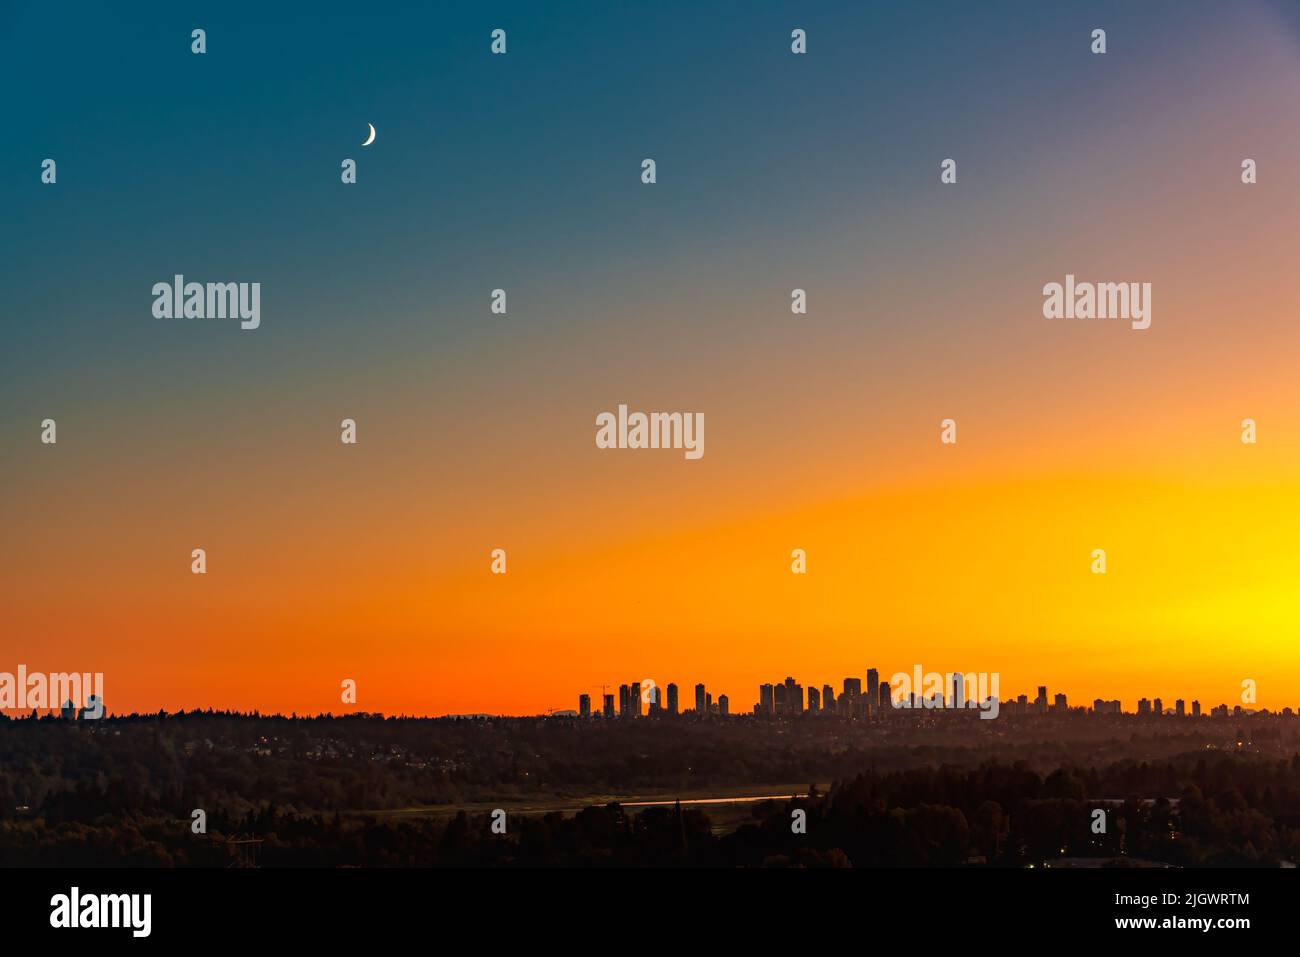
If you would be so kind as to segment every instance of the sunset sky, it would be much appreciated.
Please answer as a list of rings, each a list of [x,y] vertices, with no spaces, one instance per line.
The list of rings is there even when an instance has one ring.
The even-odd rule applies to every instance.
[[[23,1],[0,8],[0,81],[14,95],[0,140],[0,670],[103,671],[110,712],[207,707],[337,713],[342,679],[357,680],[357,709],[395,713],[537,713],[637,678],[707,687],[749,711],[762,681],[840,684],[868,669],[1000,672],[1004,698],[1044,685],[1081,705],[1097,697],[1239,703],[1242,679],[1258,682],[1258,707],[1300,706],[1300,268],[1300,12],[1280,3],[734,4],[733,14],[665,4],[317,5],[295,18],[252,4],[141,4],[68,22],[47,5]],[[179,272],[191,280],[261,282],[261,328],[242,332],[234,321],[154,319],[150,288]],[[596,448],[595,416],[618,408],[705,413],[705,456]],[[1152,325],[1043,319],[1043,285],[1078,278],[1152,283]],[[793,287],[808,290],[809,315],[790,315]],[[494,27],[508,30],[508,55],[488,53]],[[792,28],[808,30],[808,55],[790,54]],[[508,290],[509,315],[489,313],[495,287]],[[191,28],[207,29],[208,53],[190,54]],[[191,549],[207,549],[208,574],[190,574]],[[508,574],[490,574],[491,549],[507,549]],[[339,421],[358,421],[358,445],[341,444]],[[942,419],[958,421],[958,444],[939,444]],[[939,163],[957,159],[958,183],[940,185]],[[1107,29],[1108,53],[1089,52],[1092,28]],[[358,183],[339,183],[342,159],[357,159]],[[44,418],[57,419],[58,445],[40,444]],[[1242,159],[1257,160],[1259,183],[1241,184]],[[58,184],[39,182],[44,158],[57,159]],[[808,552],[808,574],[790,573],[793,548]],[[1258,444],[1240,442],[1242,419],[1257,420]],[[639,182],[644,157],[657,160],[658,183]],[[1108,574],[1090,573],[1094,548],[1107,550]]]

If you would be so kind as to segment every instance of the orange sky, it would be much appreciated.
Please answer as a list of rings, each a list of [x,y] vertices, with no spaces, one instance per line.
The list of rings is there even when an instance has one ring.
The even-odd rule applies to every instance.
[[[339,680],[357,679],[360,708],[408,713],[525,712],[573,706],[582,691],[645,677],[686,687],[699,680],[748,709],[760,682],[792,674],[804,683],[834,684],[867,668],[998,671],[1005,696],[1044,683],[1075,698],[1159,696],[1233,702],[1242,678],[1256,679],[1263,707],[1300,702],[1293,629],[1300,616],[1300,512],[1296,511],[1299,435],[1273,426],[1284,410],[1263,408],[1261,445],[1242,446],[1235,421],[1220,420],[1215,431],[1153,419],[1182,454],[1142,454],[1140,443],[1119,441],[1102,468],[1086,428],[1058,437],[1047,422],[1012,437],[985,420],[961,418],[957,447],[939,446],[937,420],[894,449],[911,468],[880,469],[877,450],[838,449],[834,473],[805,475],[779,462],[747,487],[738,484],[747,457],[729,455],[722,429],[702,461],[689,464],[673,453],[585,453],[582,481],[566,495],[550,483],[479,492],[495,509],[469,508],[419,495],[420,476],[367,467],[340,446],[333,472],[301,490],[270,469],[199,500],[181,476],[140,489],[124,475],[89,475],[60,489],[51,471],[38,496],[61,495],[54,534],[41,534],[39,511],[19,523],[25,564],[5,572],[23,598],[5,614],[12,633],[41,637],[5,668],[104,670],[110,709],[206,705],[306,711],[335,710]],[[189,574],[190,543],[208,548],[209,574]],[[509,573],[490,575],[489,550],[507,548]],[[808,575],[790,574],[790,550],[808,551]],[[1094,547],[1108,550],[1108,574],[1089,572]],[[865,476],[857,495],[839,485],[845,474]]]
[[[1257,681],[1260,707],[1300,706],[1300,298],[1293,255],[1300,212],[1300,55],[1286,33],[1243,19],[1208,65],[1197,48],[1114,61],[1125,79],[1091,91],[1090,110],[1055,114],[1050,96],[986,118],[997,129],[958,143],[963,172],[956,188],[939,186],[937,158],[889,140],[889,178],[866,175],[853,163],[877,142],[825,144],[768,160],[803,172],[798,189],[761,202],[721,190],[726,171],[696,174],[713,206],[680,198],[669,176],[653,209],[594,203],[601,233],[559,221],[506,251],[551,270],[511,289],[511,318],[492,321],[484,306],[495,275],[449,276],[430,292],[342,270],[335,314],[328,284],[308,303],[267,287],[264,326],[252,336],[151,326],[125,308],[81,309],[104,339],[74,337],[53,313],[20,328],[63,373],[16,375],[0,418],[5,493],[0,503],[0,670],[103,671],[109,711],[219,707],[304,712],[341,711],[340,681],[358,681],[357,708],[392,713],[535,713],[634,679],[706,685],[748,711],[761,683],[793,677],[818,686],[878,670],[999,671],[1004,698],[1045,685],[1081,704],[1097,696],[1238,703],[1242,679]],[[705,456],[596,449],[594,416],[624,403],[639,410],[700,410],[707,418]],[[1069,273],[1091,280],[1152,282],[1153,326],[1043,320],[1041,287]],[[425,268],[417,252],[397,243],[375,267]],[[809,289],[809,316],[789,315],[790,288]],[[58,416],[58,446],[39,445],[39,422]],[[1238,163],[1257,157],[1261,182],[1243,187]],[[341,446],[337,423],[356,418],[360,443]],[[957,419],[958,445],[939,445],[939,422]],[[808,575],[790,574],[791,549],[808,551]],[[208,550],[208,574],[189,574],[194,547]],[[506,548],[509,573],[491,575],[489,553]],[[1258,421],[1259,444],[1240,443],[1243,418]],[[1109,573],[1090,574],[1092,549],[1107,550]]]

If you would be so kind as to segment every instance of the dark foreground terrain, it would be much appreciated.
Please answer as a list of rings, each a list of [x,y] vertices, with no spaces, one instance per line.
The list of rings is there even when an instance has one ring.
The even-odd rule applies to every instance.
[[[778,721],[753,720],[398,719],[369,716],[302,718],[196,712],[74,722],[51,719],[0,720],[0,865],[292,866],[620,865],[799,866],[1285,865],[1300,858],[1300,719],[1266,714],[1219,718],[1047,715],[978,720],[973,714],[912,715],[879,722],[850,722],[827,716]],[[798,797],[730,805],[630,806],[643,801],[796,793]]]

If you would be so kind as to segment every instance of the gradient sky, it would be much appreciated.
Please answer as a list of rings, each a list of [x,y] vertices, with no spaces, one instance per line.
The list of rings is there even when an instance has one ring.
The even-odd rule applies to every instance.
[[[104,671],[109,711],[219,707],[338,712],[341,679],[358,681],[357,708],[394,713],[539,712],[633,679],[707,685],[747,711],[764,680],[834,685],[867,669],[1000,672],[1004,697],[1044,684],[1081,704],[1097,696],[1238,703],[1241,679],[1258,681],[1260,707],[1300,706],[1300,305],[1293,235],[1300,211],[1300,14],[1283,3],[314,4],[293,16],[252,3],[35,4],[0,7],[0,83],[13,92],[0,140],[0,670]],[[1064,277],[1153,283],[1153,326],[1043,320],[1041,287]],[[706,455],[597,450],[594,416],[617,407],[705,412]],[[153,319],[151,286],[172,278],[262,283],[262,325]],[[492,28],[509,30],[509,55],[488,54]],[[809,290],[809,316],[789,314],[793,287]],[[489,314],[492,288],[508,289],[509,316]],[[789,54],[791,28],[808,30],[809,55]],[[939,185],[939,162],[958,160],[958,185]],[[958,446],[938,443],[943,418],[958,420]],[[509,574],[488,573],[494,547],[508,549]],[[339,443],[342,418],[358,420],[359,444]],[[190,29],[207,29],[208,54],[190,54]],[[1107,549],[1109,574],[1090,574],[1091,549]],[[39,444],[43,418],[58,420],[58,445]],[[1088,52],[1093,27],[1108,30],[1108,54]],[[1259,162],[1259,184],[1240,184],[1242,158]],[[208,550],[208,575],[189,574],[194,547]],[[343,158],[359,161],[358,184],[338,182]],[[58,185],[39,183],[43,158],[58,160]],[[657,159],[658,184],[639,183],[642,158]],[[1259,422],[1259,444],[1239,442],[1244,417]],[[808,550],[808,575],[789,572],[794,547]]]

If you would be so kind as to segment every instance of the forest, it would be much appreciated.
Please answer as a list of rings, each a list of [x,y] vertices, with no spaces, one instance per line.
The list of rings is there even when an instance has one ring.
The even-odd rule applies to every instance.
[[[627,723],[512,719],[304,718],[193,712],[76,722],[45,719],[0,722],[0,865],[287,866],[1040,866],[1067,863],[1269,866],[1300,860],[1300,756],[1289,723],[1248,719],[1143,735],[1138,725],[1021,728],[1009,742],[975,722],[939,731],[860,728],[827,722]],[[698,806],[628,807],[616,795],[665,795],[803,780],[800,798],[756,802],[740,825],[723,828]],[[509,812],[499,834],[486,808],[527,798],[536,805],[555,795],[600,796],[575,812]],[[439,814],[403,813],[437,807]],[[198,809],[205,829],[194,832]]]

